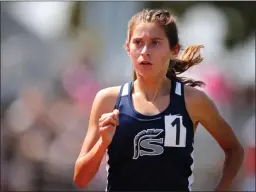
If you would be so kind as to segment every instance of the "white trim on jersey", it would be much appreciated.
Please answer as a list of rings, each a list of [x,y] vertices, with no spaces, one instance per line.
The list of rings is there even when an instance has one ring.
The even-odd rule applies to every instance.
[[[107,182],[105,190],[105,192],[107,192],[108,182],[109,168],[110,167],[108,163],[109,158],[108,154],[108,150],[107,149],[105,156],[106,154],[106,166],[107,178]]]
[[[123,87],[123,88],[121,96],[125,96],[128,95],[129,91],[129,83],[126,83]]]
[[[176,94],[181,96],[181,84],[178,82],[176,82],[176,86],[175,91]]]
[[[189,186],[187,187],[189,187],[189,191],[192,191],[192,185],[194,181],[194,173],[193,175],[194,167],[194,148],[191,154],[191,156],[193,160],[192,166],[191,164],[190,168],[192,173],[191,174],[188,179]]]

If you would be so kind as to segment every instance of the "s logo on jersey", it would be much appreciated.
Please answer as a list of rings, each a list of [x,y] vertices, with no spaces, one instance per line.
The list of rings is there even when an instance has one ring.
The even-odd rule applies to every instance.
[[[145,155],[149,156],[153,156],[160,155],[164,152],[164,148],[160,145],[164,142],[163,138],[156,138],[164,131],[161,129],[148,129],[140,132],[135,136],[134,141],[134,152],[133,159],[138,159],[140,155],[141,156],[145,156]]]

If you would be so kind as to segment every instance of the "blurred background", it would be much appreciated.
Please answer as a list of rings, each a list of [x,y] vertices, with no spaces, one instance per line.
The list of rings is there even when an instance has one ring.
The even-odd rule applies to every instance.
[[[168,8],[178,16],[178,23],[181,43],[183,47],[193,44],[201,44],[205,45],[204,54],[205,58],[202,64],[188,71],[184,75],[206,81],[206,87],[202,89],[215,101],[221,113],[231,125],[246,151],[243,167],[232,187],[233,190],[255,191],[255,27],[256,21],[255,2],[159,2],[127,2],[1,2],[1,190],[6,191],[36,190],[45,191],[56,190],[63,191],[78,190],[73,183],[73,168],[87,130],[88,119],[92,102],[97,92],[103,88],[122,84],[132,79],[132,67],[123,46],[125,42],[127,29],[127,23],[132,15],[144,8]],[[195,179],[193,190],[212,190],[219,180],[224,158],[222,150],[205,130],[200,126],[195,137]],[[85,191],[90,190],[104,190],[106,183],[106,163],[104,160],[97,175]]]

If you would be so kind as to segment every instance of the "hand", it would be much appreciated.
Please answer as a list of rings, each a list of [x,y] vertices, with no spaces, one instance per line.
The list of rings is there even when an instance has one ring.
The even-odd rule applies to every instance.
[[[113,112],[109,113],[107,113],[103,114],[99,120],[99,129],[100,135],[102,139],[103,144],[107,147],[109,146],[112,140],[115,133],[116,127],[119,123],[119,117],[118,119],[119,114],[119,110],[115,109]]]

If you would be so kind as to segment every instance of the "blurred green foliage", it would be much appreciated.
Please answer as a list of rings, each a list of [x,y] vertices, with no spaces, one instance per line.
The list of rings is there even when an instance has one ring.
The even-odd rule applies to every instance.
[[[224,11],[227,17],[228,21],[228,32],[226,36],[225,41],[223,42],[228,49],[232,49],[236,44],[242,43],[253,33],[255,33],[256,17],[256,10],[255,12],[256,3],[252,1],[211,1],[203,2],[197,1],[199,2],[193,1],[149,1],[145,3],[145,7],[152,8],[170,8],[175,11],[176,16],[181,16],[187,9],[196,4],[200,4],[204,3],[211,4],[216,7]],[[82,11],[82,7],[88,2],[74,2],[71,12],[70,28],[70,32],[73,33],[80,27],[81,23]]]
[[[149,8],[170,8],[175,11],[176,16],[181,16],[187,9],[196,4],[200,4],[204,3],[211,4],[216,7],[224,11],[227,17],[228,21],[228,32],[225,38],[225,42],[223,42],[228,49],[232,49],[236,44],[242,43],[253,33],[255,33],[256,19],[256,2],[250,1],[209,1],[205,2],[187,1],[172,1],[166,2],[160,1],[148,2]]]

